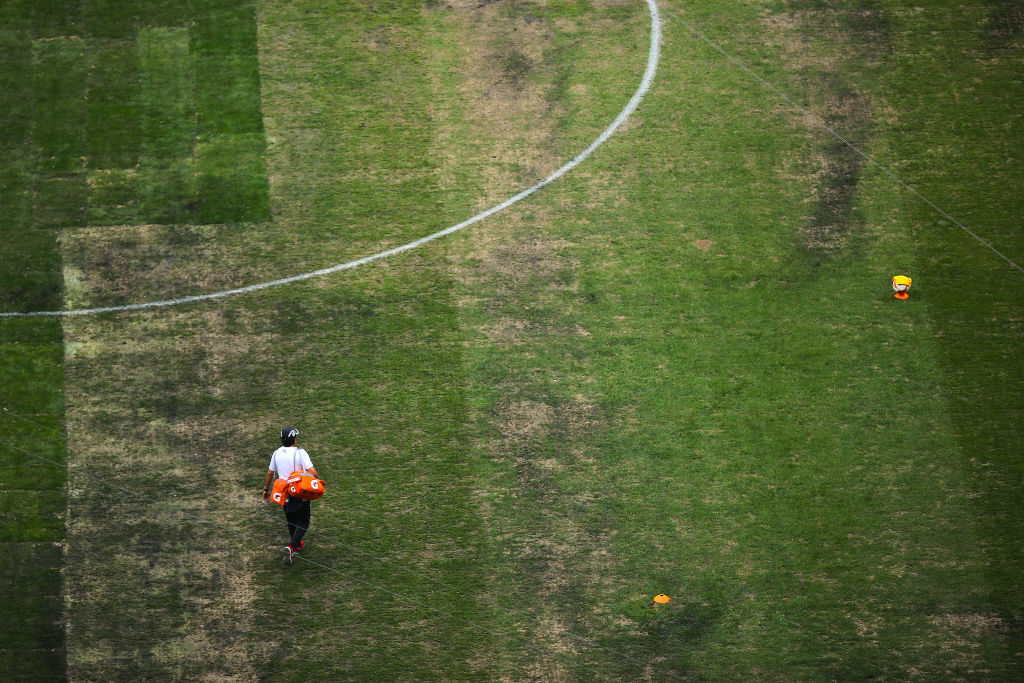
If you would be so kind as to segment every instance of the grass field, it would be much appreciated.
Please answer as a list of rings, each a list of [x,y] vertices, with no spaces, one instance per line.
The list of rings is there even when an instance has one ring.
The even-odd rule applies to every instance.
[[[663,49],[654,85],[630,122],[574,172],[484,222],[411,252],[340,274],[203,304],[97,316],[0,319],[0,422],[8,432],[0,472],[0,535],[5,546],[0,656],[6,679],[138,680],[1017,680],[1024,671],[1022,440],[1024,271],[1024,197],[1024,15],[1016,2],[765,1],[688,3],[663,2]],[[341,3],[223,0],[201,3],[21,2],[0,8],[1,301],[4,312],[115,305],[209,292],[314,270],[400,245],[466,219],[544,178],[596,138],[635,92],[646,62],[651,19],[637,0]],[[279,428],[294,423],[328,486],[297,564],[281,564],[284,522],[258,495]],[[909,301],[893,301],[888,278],[902,272],[915,278]],[[819,115],[879,166],[830,135],[808,111]],[[780,99],[722,51],[792,98]]]

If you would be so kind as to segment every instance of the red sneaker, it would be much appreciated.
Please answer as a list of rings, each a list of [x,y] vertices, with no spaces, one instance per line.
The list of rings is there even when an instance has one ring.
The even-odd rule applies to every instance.
[[[294,552],[298,552],[302,550],[303,549],[305,545],[304,541],[300,541],[299,545],[298,546],[294,548]]]

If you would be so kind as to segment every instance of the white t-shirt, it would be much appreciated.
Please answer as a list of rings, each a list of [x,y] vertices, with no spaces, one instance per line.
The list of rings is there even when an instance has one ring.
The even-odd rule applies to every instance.
[[[293,446],[288,447],[282,446],[273,453],[268,469],[276,472],[277,478],[286,478],[294,471],[300,471],[304,469],[309,469],[313,467],[311,460],[307,452],[303,449],[299,447]]]

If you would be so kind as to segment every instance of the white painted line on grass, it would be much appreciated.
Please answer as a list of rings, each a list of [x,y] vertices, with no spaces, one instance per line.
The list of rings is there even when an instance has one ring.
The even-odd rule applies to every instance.
[[[656,72],[660,55],[661,19],[655,0],[645,0],[651,18],[651,34],[646,68],[639,86],[629,101],[610,125],[579,154],[546,178],[506,200],[458,224],[403,245],[352,261],[301,274],[224,291],[165,300],[115,306],[58,311],[14,312],[0,313],[0,318],[55,316],[76,316],[157,308],[203,301],[258,291],[277,286],[314,278],[353,268],[381,259],[414,249],[424,244],[463,229],[505,209],[532,194],[566,174],[585,160],[617,131],[637,108],[650,87]]]

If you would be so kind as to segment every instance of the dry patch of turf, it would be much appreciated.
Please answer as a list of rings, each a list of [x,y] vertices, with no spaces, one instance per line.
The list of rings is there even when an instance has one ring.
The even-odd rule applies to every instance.
[[[434,11],[443,13],[442,20],[452,28],[459,55],[450,55],[453,72],[458,75],[459,103],[447,103],[449,110],[440,109],[434,116],[444,124],[452,123],[451,115],[463,115],[458,130],[442,124],[437,145],[442,187],[457,187],[467,160],[478,175],[473,181],[479,191],[476,208],[488,206],[541,179],[557,167],[559,159],[555,152],[554,133],[560,107],[552,97],[552,66],[545,53],[553,46],[553,34],[557,29],[548,21],[511,11],[511,4],[503,2],[480,3],[473,0],[455,0]],[[464,154],[465,148],[450,144],[456,140],[475,140],[476,158]]]
[[[477,426],[476,448],[494,466],[493,479],[476,496],[480,516],[494,535],[501,564],[496,568],[499,591],[512,591],[522,639],[540,650],[517,647],[515,654],[494,652],[490,661],[502,680],[573,680],[578,672],[569,663],[585,648],[574,635],[592,608],[577,599],[611,574],[603,528],[576,520],[590,518],[597,505],[587,486],[567,486],[567,481],[584,481],[595,465],[586,445],[601,421],[597,405],[579,389],[588,383],[584,372],[549,377],[553,349],[568,349],[591,334],[571,315],[578,286],[574,241],[550,231],[576,203],[566,195],[558,207],[536,202],[515,206],[488,220],[486,227],[459,234],[448,260],[455,278],[462,327],[468,332],[467,361],[477,398],[471,419]],[[459,79],[460,103],[446,102],[435,115],[442,124],[437,146],[443,186],[467,182],[479,191],[471,201],[482,209],[539,180],[561,165],[559,125],[567,106],[562,95],[584,100],[601,96],[585,83],[561,83],[549,56],[558,52],[559,37],[582,28],[575,18],[544,16],[543,7],[500,2],[484,3],[449,3],[445,21],[459,24],[460,47],[446,58]],[[594,177],[578,176],[589,187],[580,196],[593,207],[622,201],[616,192],[620,179],[605,170]],[[466,159],[479,159],[482,164],[467,174]],[[495,377],[490,374],[496,363],[503,369]],[[512,536],[503,532],[511,526],[520,530]]]
[[[527,441],[531,439],[544,438],[549,434],[550,426],[554,419],[554,409],[549,405],[540,402],[525,400],[511,403],[500,408],[496,420],[500,432],[504,438],[515,441]]]
[[[463,257],[499,286],[509,293],[528,287],[532,290],[559,290],[573,287],[571,273],[576,265],[564,255],[571,243],[565,240],[543,236],[537,233],[514,235],[492,233],[485,235],[473,236],[474,249]]]
[[[249,367],[251,357],[265,355],[274,335],[253,334],[250,321],[217,311],[163,312],[110,318],[72,318],[65,321],[65,336],[70,342],[66,358],[69,447],[69,506],[67,571],[69,676],[90,679],[108,671],[112,677],[149,676],[154,672],[205,680],[251,680],[258,674],[251,644],[242,636],[254,627],[254,556],[263,549],[239,533],[238,520],[259,511],[249,474],[265,464],[252,465],[249,448],[266,435],[260,420],[235,419],[222,402],[259,387]],[[123,596],[132,596],[133,610],[115,615],[110,612]],[[124,632],[133,633],[132,648],[124,647]]]
[[[548,356],[555,348],[568,348],[591,334],[572,316],[579,264],[571,253],[575,243],[534,226],[558,224],[558,211],[532,205],[527,209],[512,208],[488,223],[487,228],[458,238],[462,248],[450,254],[451,272],[456,275],[463,327],[469,332],[468,363],[484,404],[472,417],[482,433],[475,446],[495,465],[495,480],[479,498],[479,512],[487,527],[497,532],[514,524],[521,530],[513,536],[499,534],[495,541],[503,559],[498,582],[514,592],[522,636],[531,648],[517,647],[515,654],[493,654],[489,664],[515,672],[498,676],[502,680],[574,681],[579,674],[572,662],[585,660],[588,643],[579,641],[579,629],[590,630],[587,614],[594,608],[579,599],[612,573],[603,530],[592,524],[579,524],[570,517],[590,518],[598,505],[585,486],[567,487],[566,482],[584,480],[595,467],[586,445],[600,422],[599,410],[589,397],[571,389],[587,385],[586,373],[551,376]],[[490,199],[498,199],[517,183],[532,181],[559,162],[546,150],[531,156],[530,178],[502,170],[500,165],[485,177]],[[542,121],[528,144],[544,144],[546,135],[553,135],[550,121]],[[505,368],[500,377],[489,376],[492,362]]]
[[[822,120],[856,146],[864,148],[871,140],[873,103],[843,78],[843,54],[864,55],[884,47],[886,39],[877,10],[850,11],[866,29],[856,35],[828,23],[835,15],[830,11],[798,10],[793,12],[763,15],[762,24],[782,50],[786,71],[797,75],[806,89],[803,97],[813,115],[794,116],[792,120],[813,139],[823,140],[821,153],[804,158],[801,163],[811,163],[794,174],[817,189],[812,212],[798,229],[800,239],[811,261],[820,263],[842,252],[862,229],[854,210],[855,198],[864,162],[862,156],[827,132],[822,125]],[[828,49],[822,49],[818,41],[828,39]],[[782,172],[793,177],[794,171],[785,167]]]
[[[983,646],[995,637],[1006,638],[1010,636],[1010,627],[1004,618],[996,614],[966,613],[947,613],[933,616],[928,620],[934,629],[930,638],[934,647],[938,648],[961,675],[955,677],[964,681],[974,676],[983,676],[991,671],[986,667],[986,653]]]
[[[250,263],[237,263],[237,251],[241,238],[250,231],[242,226],[148,225],[90,227],[68,230],[61,235],[64,252],[67,307],[74,308],[135,303],[220,291],[267,279],[267,274]],[[257,243],[252,246],[251,254],[256,260],[264,249]]]

